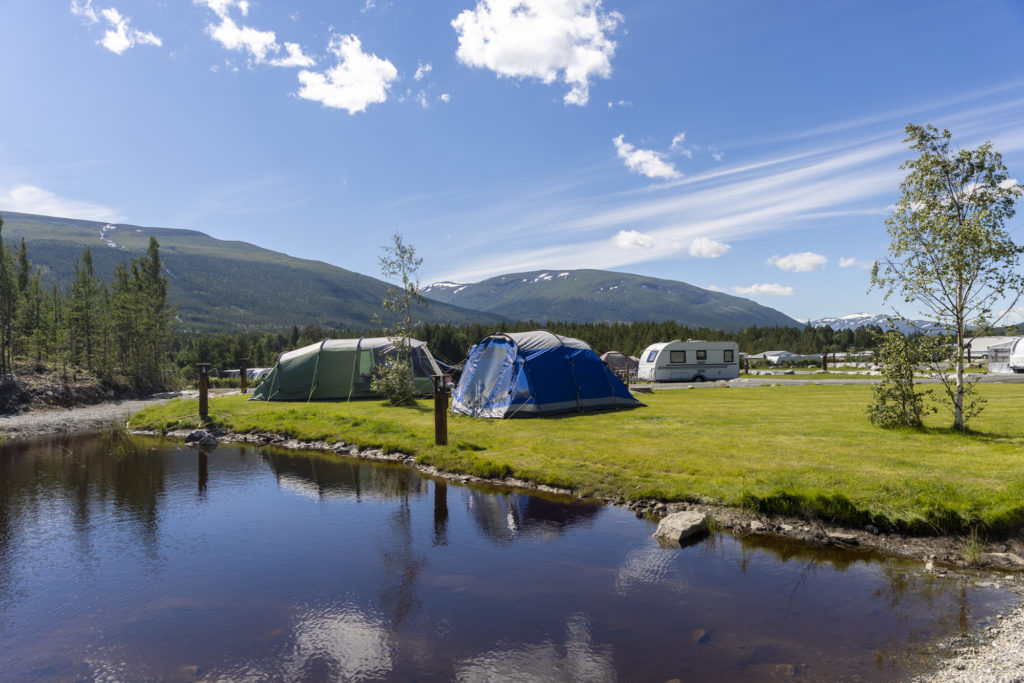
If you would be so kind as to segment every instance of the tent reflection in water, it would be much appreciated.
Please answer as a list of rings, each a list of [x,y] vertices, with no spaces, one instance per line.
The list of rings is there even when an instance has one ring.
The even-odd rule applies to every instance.
[[[352,339],[330,339],[288,352],[282,353],[270,374],[254,392],[250,400],[344,400],[355,398],[381,397],[373,392],[370,385],[376,369],[397,355],[395,344],[389,338],[356,338]],[[442,374],[424,341],[410,339],[413,380],[416,395],[430,394],[433,390],[432,375]]]
[[[497,333],[484,338],[471,349],[452,401],[452,411],[470,416],[495,418],[544,416],[561,413],[636,407],[642,405],[614,375],[586,343],[578,339],[560,336],[545,330],[523,333]]]

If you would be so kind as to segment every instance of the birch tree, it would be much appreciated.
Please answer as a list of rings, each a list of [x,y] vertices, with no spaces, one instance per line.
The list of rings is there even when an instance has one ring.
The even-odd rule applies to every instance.
[[[954,375],[944,369],[936,373],[943,385],[952,412],[954,429],[961,430],[979,404],[965,401],[972,387],[965,381],[964,350],[972,340],[992,329],[1019,300],[1024,289],[1024,276],[1020,271],[1020,255],[1024,249],[1015,244],[1003,224],[1015,214],[1014,205],[1023,188],[1010,178],[999,153],[987,142],[972,150],[953,150],[949,131],[909,123],[905,142],[919,155],[900,166],[909,171],[900,186],[902,195],[886,222],[890,239],[888,259],[874,264],[870,283],[882,291],[886,300],[895,295],[916,309],[914,315],[923,315],[942,325],[952,341]]]

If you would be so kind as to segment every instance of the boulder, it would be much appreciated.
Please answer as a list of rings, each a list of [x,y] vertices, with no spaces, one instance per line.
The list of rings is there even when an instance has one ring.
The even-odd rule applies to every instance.
[[[654,536],[660,541],[680,543],[692,537],[707,532],[707,527],[704,514],[696,511],[683,511],[670,514],[661,520]]]
[[[218,440],[216,436],[204,430],[200,429],[192,432],[185,437],[186,444],[198,446],[204,448],[215,448],[218,444]]]

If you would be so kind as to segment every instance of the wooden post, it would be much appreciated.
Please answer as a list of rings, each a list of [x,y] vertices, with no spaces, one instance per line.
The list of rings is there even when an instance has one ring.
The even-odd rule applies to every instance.
[[[435,427],[435,445],[447,445],[447,428],[448,392],[444,375],[434,375],[432,377],[434,384],[434,405]]]
[[[240,379],[241,385],[240,394],[247,394],[247,370],[248,358],[241,358],[239,362],[240,364]]]
[[[208,394],[209,378],[208,374],[210,363],[199,363],[199,415],[201,419],[208,417]]]
[[[828,356],[827,352],[823,352],[822,355],[822,370],[827,372],[828,368]]]

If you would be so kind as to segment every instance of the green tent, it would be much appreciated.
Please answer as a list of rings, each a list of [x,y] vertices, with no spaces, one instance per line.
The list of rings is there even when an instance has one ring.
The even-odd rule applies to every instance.
[[[254,392],[250,400],[332,400],[380,396],[371,391],[370,384],[375,369],[396,354],[395,344],[389,338],[360,338],[356,339],[330,339],[281,354],[273,370]],[[431,375],[440,375],[441,371],[424,342],[410,339],[413,379],[417,394],[429,394],[434,390]]]

